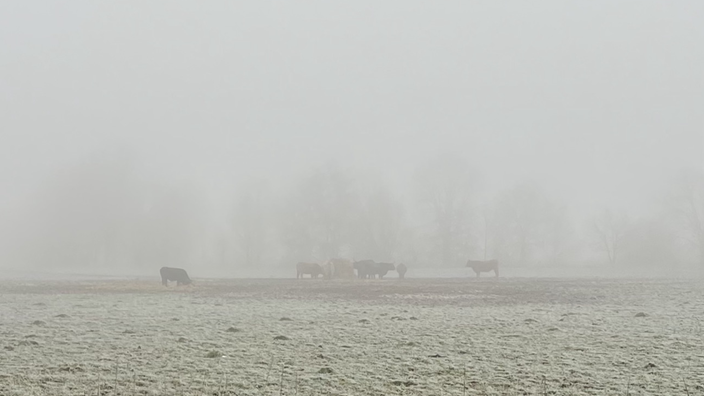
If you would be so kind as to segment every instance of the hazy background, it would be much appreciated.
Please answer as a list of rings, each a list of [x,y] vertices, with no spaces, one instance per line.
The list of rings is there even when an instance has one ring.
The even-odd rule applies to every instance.
[[[704,3],[699,1],[485,2],[266,2],[36,2],[0,2],[0,267],[108,273],[151,274],[163,265],[182,266],[198,276],[289,276],[296,261],[322,261],[333,256],[404,262],[416,269],[460,268],[468,258],[499,257],[509,274],[632,274],[681,275],[704,270]]]

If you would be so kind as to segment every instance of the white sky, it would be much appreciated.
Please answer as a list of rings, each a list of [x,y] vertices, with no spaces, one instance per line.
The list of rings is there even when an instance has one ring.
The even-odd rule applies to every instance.
[[[156,1],[95,2],[1,1],[0,7],[0,182],[4,189],[0,206],[18,199],[55,170],[115,145],[137,151],[148,169],[164,177],[198,180],[217,194],[231,189],[235,181],[258,176],[279,181],[334,157],[339,163],[365,169],[378,169],[393,179],[404,180],[423,159],[447,151],[461,153],[481,171],[487,189],[494,190],[529,178],[543,184],[553,196],[582,211],[601,204],[635,207],[646,205],[670,173],[683,166],[704,167],[704,1],[641,1],[430,2],[397,1],[313,2]]]

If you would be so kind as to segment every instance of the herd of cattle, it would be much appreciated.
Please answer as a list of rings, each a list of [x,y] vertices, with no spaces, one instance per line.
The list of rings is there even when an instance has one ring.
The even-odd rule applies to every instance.
[[[391,271],[397,271],[399,278],[403,279],[407,270],[406,264],[402,264],[395,265],[391,263],[376,262],[372,260],[353,261],[345,259],[332,259],[323,264],[300,262],[296,264],[297,278],[302,278],[306,275],[310,275],[311,278],[316,278],[321,275],[325,279],[351,279],[356,277],[362,279],[373,279],[377,277],[381,279]]]
[[[404,279],[407,271],[407,266],[403,263],[396,265],[392,263],[376,262],[372,260],[353,261],[345,259],[332,259],[322,265],[314,263],[299,262],[296,266],[297,274],[297,279],[309,274],[311,278],[316,278],[321,275],[326,279],[333,279],[335,278],[348,279],[356,277],[362,279],[373,279],[377,277],[381,279],[391,271],[397,271],[399,279]],[[472,269],[478,278],[482,272],[494,272],[496,278],[499,276],[498,260],[493,260],[484,261],[468,260],[466,266]]]
[[[392,263],[378,262],[371,260],[354,261],[339,258],[329,260],[324,264],[300,262],[296,264],[297,279],[302,278],[306,275],[310,275],[311,278],[318,278],[321,274],[324,279],[352,279],[356,277],[362,279],[372,279],[377,278],[382,279],[391,271],[395,271],[400,279],[404,279],[407,271],[407,266],[403,263],[396,265]],[[193,283],[186,271],[180,268],[162,267],[160,273],[163,285],[167,286],[169,281],[175,281],[179,285],[188,285]],[[481,272],[494,272],[495,276],[499,276],[498,260],[483,261],[469,260],[466,265],[474,271],[479,278]]]

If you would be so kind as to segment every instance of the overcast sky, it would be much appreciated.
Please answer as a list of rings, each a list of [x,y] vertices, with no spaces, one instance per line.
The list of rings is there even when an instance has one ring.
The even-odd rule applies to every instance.
[[[138,154],[147,170],[165,177],[197,180],[216,192],[228,190],[235,181],[260,176],[278,180],[331,159],[359,169],[379,169],[393,179],[404,180],[423,159],[445,152],[461,153],[482,173],[486,188],[493,190],[527,179],[541,183],[554,196],[582,209],[601,204],[644,204],[670,172],[686,166],[704,167],[704,1],[627,1],[439,2],[395,1],[316,2],[154,1],[95,2],[4,1],[0,3],[0,176],[5,205],[37,185],[54,170],[117,146]]]

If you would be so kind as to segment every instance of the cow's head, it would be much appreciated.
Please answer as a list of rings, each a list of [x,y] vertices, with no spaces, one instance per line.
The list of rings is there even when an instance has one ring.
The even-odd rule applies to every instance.
[[[383,269],[386,270],[391,271],[395,271],[396,269],[395,265],[392,263],[384,263],[383,265]]]

